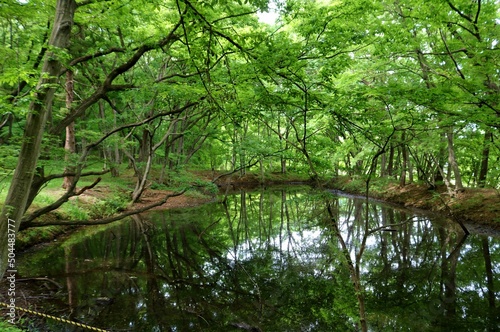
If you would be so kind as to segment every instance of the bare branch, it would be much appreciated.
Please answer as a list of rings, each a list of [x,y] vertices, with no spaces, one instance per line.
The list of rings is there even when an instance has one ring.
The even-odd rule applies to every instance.
[[[194,73],[188,74],[180,74],[176,73],[161,77],[156,80],[155,83],[158,83],[175,77],[184,78],[189,78],[195,76],[199,76],[200,73],[198,72]],[[201,71],[204,72],[206,71]]]
[[[232,18],[244,16],[248,15],[255,14],[258,12],[256,11],[249,11],[251,12],[247,12],[231,15],[220,18],[217,19],[211,22],[213,24],[220,21]]]
[[[112,130],[103,136],[98,140],[88,145],[87,144],[87,149],[91,150],[90,149],[98,145],[103,141],[115,133],[123,130],[128,128],[132,128],[140,126],[152,121],[157,118],[168,115],[171,115],[183,112],[184,110],[199,103],[197,102],[188,102],[187,104],[180,108],[175,109],[171,111],[163,112],[150,117],[138,122],[129,124],[123,125]]]

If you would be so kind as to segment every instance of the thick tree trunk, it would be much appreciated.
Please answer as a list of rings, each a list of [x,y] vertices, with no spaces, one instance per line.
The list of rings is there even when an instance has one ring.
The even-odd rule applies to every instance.
[[[21,218],[24,214],[39,155],[49,109],[52,103],[55,90],[54,86],[61,69],[61,64],[56,53],[49,52],[45,59],[39,82],[36,89],[35,99],[30,106],[18,162],[0,217],[0,272],[2,277],[7,268],[8,244],[9,218],[15,221],[15,232],[19,229]],[[54,49],[67,47],[70,37],[75,11],[77,6],[75,0],[58,0],[56,10],[54,23],[49,44]]]

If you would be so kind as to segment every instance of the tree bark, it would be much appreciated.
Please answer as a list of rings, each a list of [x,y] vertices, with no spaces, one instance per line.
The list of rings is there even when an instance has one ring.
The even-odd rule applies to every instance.
[[[15,221],[15,232],[19,229],[21,218],[24,214],[32,182],[41,148],[41,143],[47,121],[48,111],[52,103],[55,90],[54,86],[61,69],[61,64],[56,53],[48,52],[46,56],[34,98],[30,106],[17,166],[0,216],[0,272],[2,277],[7,268],[8,244],[8,226],[9,218]],[[49,42],[50,48],[58,49],[67,47],[69,42],[74,18],[74,14],[78,4],[73,0],[57,0],[54,24]]]

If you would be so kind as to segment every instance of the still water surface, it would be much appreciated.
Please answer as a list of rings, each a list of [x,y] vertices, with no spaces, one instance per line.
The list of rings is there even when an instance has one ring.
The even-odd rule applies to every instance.
[[[85,228],[66,239],[25,254],[18,259],[19,276],[23,278],[49,278],[45,283],[46,302],[40,310],[111,331],[353,331],[363,330],[363,317],[368,331],[499,331],[500,239],[476,235],[465,236],[460,228],[452,223],[379,203],[332,193],[320,193],[310,189],[289,187],[248,192],[243,191],[227,197],[225,201],[192,208],[149,213],[106,226]],[[47,321],[50,331],[78,331],[70,326]]]

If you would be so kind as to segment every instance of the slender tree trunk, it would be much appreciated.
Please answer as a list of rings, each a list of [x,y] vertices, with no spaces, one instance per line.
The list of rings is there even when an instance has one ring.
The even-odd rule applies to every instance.
[[[413,165],[412,160],[408,152],[408,147],[406,146],[407,161],[408,179],[408,183],[412,184],[414,180],[413,171]]]
[[[463,190],[463,185],[462,183],[460,171],[456,159],[454,151],[453,136],[453,130],[451,129],[447,132],[448,152],[448,158],[449,164],[454,174],[455,178],[455,191],[459,191]]]
[[[445,181],[444,173],[443,168],[444,170],[445,161],[444,157],[446,154],[445,146],[444,143],[440,144],[439,151],[437,158],[435,161],[436,167],[435,165],[434,183],[437,185]],[[440,134],[440,139],[444,141],[444,139],[443,134]]]
[[[387,167],[387,174],[388,176],[392,176],[393,174],[394,166],[394,158],[395,150],[393,145],[391,144],[390,143],[389,151],[389,155]]]
[[[75,129],[75,123],[71,122],[66,128],[65,151],[66,151],[65,160],[67,164],[65,168],[65,172],[69,172],[73,173],[75,169],[70,165],[71,161],[71,156],[76,152]],[[72,70],[68,70],[66,74],[66,108],[70,111],[74,96],[74,76]],[[62,188],[65,189],[70,188],[74,178],[75,177],[71,176],[64,177]]]
[[[492,132],[489,130],[485,132],[484,137],[484,143],[483,147],[481,164],[480,169],[478,181],[478,184],[480,188],[484,188],[485,187],[488,170],[489,159],[490,151],[490,144],[493,140],[493,136]]]
[[[102,148],[104,159],[103,169],[109,169],[111,173],[112,177],[119,177],[119,171],[117,167],[121,162],[120,159],[119,147],[117,142],[114,142],[112,146],[103,145]],[[99,100],[98,104],[100,116],[103,120],[104,123],[106,116],[105,111],[105,107],[103,102]],[[113,128],[117,128],[116,119],[116,113],[117,112],[113,111],[114,121]]]
[[[12,135],[12,128],[14,121],[14,116],[10,113],[4,113],[1,118],[1,120],[0,129],[4,128],[2,127],[8,126],[8,133],[0,138],[0,144],[7,144]]]
[[[19,229],[21,218],[25,211],[32,182],[41,148],[41,143],[44,132],[49,110],[51,106],[59,73],[61,69],[61,64],[56,53],[48,52],[46,56],[34,98],[30,106],[17,166],[0,216],[0,272],[2,277],[7,268],[8,244],[9,218],[15,221],[15,232]],[[50,47],[55,49],[67,47],[70,38],[74,15],[77,6],[75,0],[57,0],[55,19],[49,43]]]
[[[380,177],[385,177],[387,174],[387,160],[386,153],[384,153],[381,155],[380,170]]]
[[[148,158],[145,166],[143,172],[141,169],[141,174],[138,174],[138,177],[135,189],[134,190],[132,196],[132,201],[135,203],[139,201],[139,199],[146,188],[146,186],[150,170],[151,170],[153,155],[154,151],[151,151],[148,156]]]
[[[403,187],[406,185],[406,176],[408,165],[408,152],[407,148],[405,144],[405,132],[403,131],[401,135],[402,146],[401,147],[402,165],[400,181],[400,186]]]

